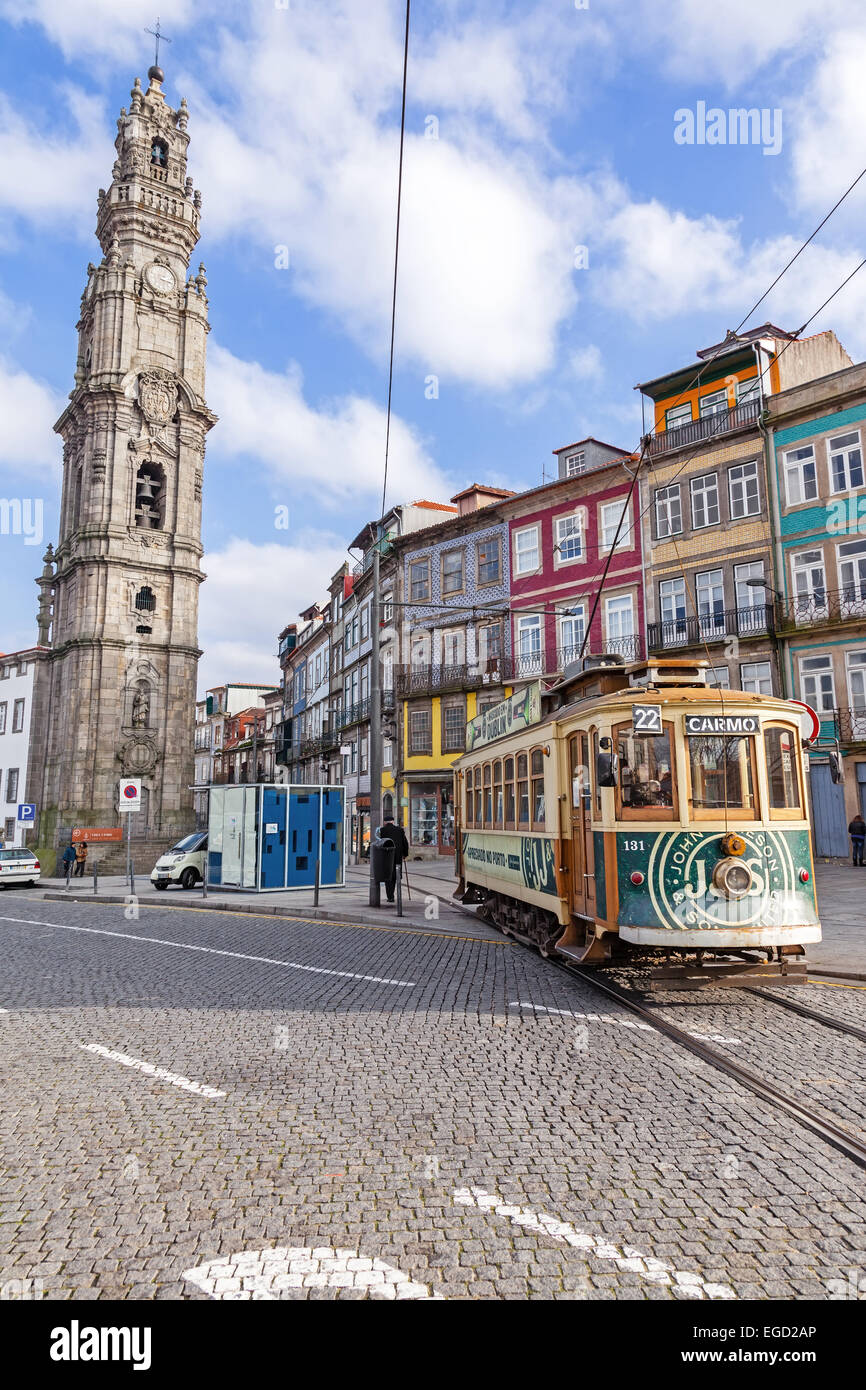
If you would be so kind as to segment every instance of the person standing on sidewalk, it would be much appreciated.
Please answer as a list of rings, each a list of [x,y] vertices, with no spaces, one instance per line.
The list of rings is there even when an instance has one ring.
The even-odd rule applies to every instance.
[[[63,875],[67,881],[70,877],[77,858],[75,846],[71,843],[65,847],[62,858]]]
[[[74,876],[83,877],[85,871],[88,849],[86,841],[80,841],[75,850],[76,862]]]
[[[853,862],[853,866],[864,866],[864,843],[866,843],[866,822],[859,813],[854,816],[848,827],[848,832],[851,839]]]
[[[393,815],[387,814],[384,818],[384,824],[380,831],[380,838],[392,842],[395,848],[394,868],[390,877],[386,882],[386,896],[388,902],[394,902],[397,872],[402,876],[402,862],[404,858],[408,857],[409,849],[408,841],[404,830],[394,822]]]

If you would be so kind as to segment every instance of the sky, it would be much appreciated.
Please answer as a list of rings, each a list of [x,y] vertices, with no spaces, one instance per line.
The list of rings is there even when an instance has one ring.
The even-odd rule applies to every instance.
[[[736,0],[715,8],[700,0],[415,1],[412,7],[388,506],[422,497],[443,502],[474,480],[524,490],[553,475],[552,451],[589,434],[622,448],[636,448],[642,431],[639,383],[686,364],[736,326],[866,163],[866,13],[856,0]],[[189,171],[203,196],[202,236],[193,261],[206,263],[210,304],[207,401],[221,419],[209,436],[205,467],[199,685],[277,679],[276,633],[325,591],[361,525],[381,512],[405,4],[387,0],[161,0],[166,99],[189,101]],[[74,383],[77,313],[88,261],[102,257],[95,238],[96,190],[110,183],[117,115],[153,60],[152,5],[133,0],[0,0],[0,498],[23,500],[30,534],[0,534],[1,649],[12,652],[36,642],[36,585],[45,543],[57,540],[61,444],[52,429]],[[865,178],[750,320],[794,330],[806,321],[862,257]],[[689,113],[746,107],[766,112],[763,143],[684,142]],[[809,332],[833,328],[855,362],[866,356],[866,270],[818,317]]]

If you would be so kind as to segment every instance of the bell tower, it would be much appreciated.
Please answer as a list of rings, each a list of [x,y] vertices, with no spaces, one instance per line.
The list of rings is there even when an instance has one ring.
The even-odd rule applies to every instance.
[[[72,826],[118,826],[118,784],[120,777],[141,777],[144,797],[132,833],[153,848],[192,828],[193,739],[196,686],[198,591],[201,580],[201,502],[206,433],[217,420],[204,402],[208,307],[204,265],[191,277],[190,258],[198,240],[201,198],[187,173],[188,111],[185,98],[174,111],[163,93],[164,73],[154,64],[146,92],[136,77],[129,108],[120,110],[110,188],[98,191],[96,233],[103,254],[99,264],[89,264],[80,309],[74,388],[55,429],[63,440],[63,484],[58,542],[40,577],[40,641],[49,633],[48,650],[37,671],[27,796],[37,803],[38,843],[46,855],[67,837]]]

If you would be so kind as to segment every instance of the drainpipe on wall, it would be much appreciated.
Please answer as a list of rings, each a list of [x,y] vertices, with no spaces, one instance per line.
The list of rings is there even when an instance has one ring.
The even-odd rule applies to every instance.
[[[781,543],[781,521],[779,503],[775,482],[774,454],[770,441],[774,438],[775,426],[769,433],[763,419],[765,408],[764,381],[769,379],[769,362],[765,373],[761,358],[762,347],[759,341],[754,346],[761,396],[761,413],[758,420],[758,427],[762,438],[766,493],[769,513],[773,586],[778,594],[786,595],[786,588],[779,582],[784,580],[784,572]],[[778,638],[774,631],[774,643],[782,698],[788,699],[787,664],[787,637]]]

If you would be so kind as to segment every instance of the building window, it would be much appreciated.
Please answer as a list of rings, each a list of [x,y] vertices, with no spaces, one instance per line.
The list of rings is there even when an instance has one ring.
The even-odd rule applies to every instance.
[[[413,791],[410,798],[410,838],[413,845],[428,846],[435,846],[437,842],[438,821],[439,817],[437,790],[432,786]]]
[[[430,596],[430,562],[429,558],[410,563],[410,597],[413,602],[429,600]]]
[[[541,641],[542,634],[540,614],[525,616],[517,619],[517,650],[520,674],[525,674],[540,671]]]
[[[0,735],[5,734],[6,728],[8,702],[2,702],[0,705]]]
[[[634,637],[634,623],[633,600],[630,594],[607,597],[605,603],[605,625],[606,641],[608,645]]]
[[[18,791],[19,773],[19,769],[9,769],[7,773],[6,794],[6,802],[16,802]]]
[[[828,440],[828,453],[830,465],[830,483],[832,492],[836,493],[862,487],[864,483],[863,465],[859,431],[855,431]]]
[[[580,513],[555,518],[555,551],[559,565],[580,561],[583,557],[582,529]]]
[[[517,575],[535,572],[539,567],[539,535],[537,526],[531,526],[515,532],[515,571]]]
[[[786,452],[784,456],[784,470],[787,504],[791,506],[814,500],[818,498],[818,490],[814,450],[811,445]]]
[[[709,417],[727,410],[729,406],[727,390],[723,389],[701,396],[699,402],[699,411],[701,419]]]
[[[731,467],[728,474],[730,507],[731,519],[737,519],[745,516],[759,514],[760,508],[757,461]]]
[[[431,707],[427,707],[411,709],[409,713],[409,755],[432,755],[432,726]]]
[[[148,586],[144,586],[137,593],[135,599],[135,610],[151,612],[155,611],[156,600],[152,590]]]
[[[477,553],[478,585],[485,585],[499,583],[501,579],[501,552],[500,541],[497,536],[477,543]]]
[[[835,686],[832,655],[827,654],[817,656],[801,657],[799,661],[801,694],[805,702],[809,704],[820,714],[832,713],[836,706]]]
[[[723,689],[730,689],[730,674],[727,666],[714,666],[709,668],[708,673],[708,684],[713,687]]]
[[[655,490],[655,506],[657,539],[662,539],[683,532],[680,488],[678,484]]]
[[[393,619],[393,595],[390,593],[383,594],[381,604],[381,622],[386,625],[391,623]]]
[[[665,412],[665,427],[667,431],[676,428],[692,421],[693,416],[691,403],[687,402],[672,407]]]
[[[771,663],[768,661],[763,662],[745,663],[740,666],[741,688],[744,691],[769,695],[773,695],[773,685]]]
[[[692,479],[690,484],[691,494],[692,525],[695,530],[708,526],[718,524],[720,517],[717,474],[711,473]]]
[[[866,650],[846,652],[846,663],[850,705],[852,714],[852,738],[859,739],[866,737]]]
[[[365,662],[360,666],[359,697],[361,702],[365,702],[369,697],[370,679],[370,673],[369,662]]]
[[[764,562],[759,560],[734,566],[734,576],[736,603],[737,609],[764,608],[767,602],[767,591],[763,584],[752,585],[747,582],[752,579],[764,581]]]
[[[695,588],[698,614],[701,634],[704,638],[724,634],[726,629],[725,623],[723,573],[721,569],[715,569],[711,571],[695,574]]]
[[[442,664],[446,667],[462,667],[465,663],[465,634],[463,628],[457,628],[444,631],[442,635]]]
[[[558,618],[559,632],[559,650],[560,664],[565,666],[579,659],[584,640],[586,611],[584,604],[576,605],[567,612],[561,613]]]
[[[478,630],[479,652],[479,659],[483,666],[489,663],[497,663],[501,660],[503,653],[503,634],[501,622],[484,624]]]
[[[162,169],[166,169],[168,164],[168,147],[165,141],[161,139],[153,139],[151,149],[151,164]]]
[[[623,504],[621,500],[601,505],[600,512],[601,548],[604,553],[612,549],[619,529],[619,534],[615,549],[630,549],[633,543],[630,504],[626,502],[626,515],[623,517]]]
[[[16,824],[15,818],[7,818],[5,821],[5,825],[4,836],[6,840],[14,840],[15,836]]]
[[[796,596],[796,613],[798,617],[806,617],[812,614],[826,609],[827,599],[826,580],[822,550],[816,549],[793,555],[791,559],[794,591]]]
[[[359,640],[364,641],[369,637],[370,629],[370,612],[369,605],[365,604],[360,611],[360,629]]]
[[[584,472],[586,466],[585,451],[578,451],[566,457],[566,477],[578,476]]]
[[[664,626],[662,640],[664,645],[675,645],[687,637],[686,607],[686,594],[685,581],[683,576],[659,582],[659,606],[661,621]]]
[[[442,704],[442,742],[443,752],[455,752],[462,751],[465,746],[466,715],[464,701]]]
[[[462,551],[452,551],[444,554],[442,558],[442,591],[443,595],[462,593],[464,588],[464,556]]]
[[[368,739],[364,737],[359,740],[360,750],[360,771],[362,775],[368,771]]]
[[[838,548],[838,557],[841,598],[847,604],[861,604],[866,597],[866,540],[841,543]]]

